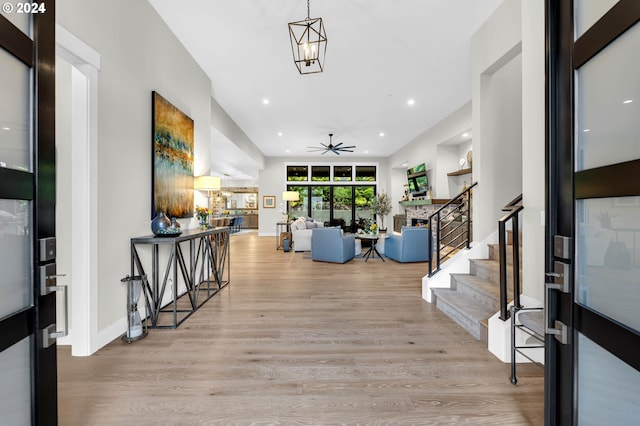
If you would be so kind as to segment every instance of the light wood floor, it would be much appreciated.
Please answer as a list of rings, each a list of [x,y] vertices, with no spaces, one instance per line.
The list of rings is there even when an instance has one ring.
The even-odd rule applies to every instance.
[[[543,369],[529,365],[519,368],[519,384],[514,386],[509,383],[509,365],[499,362],[486,348],[430,304],[421,299],[421,280],[427,264],[400,264],[390,260],[354,260],[344,265],[313,262],[301,253],[275,251],[275,237],[259,237],[255,233],[232,236],[232,283],[175,330],[150,330],[149,337],[128,345],[118,339],[88,358],[71,358],[69,347],[59,347],[59,425],[433,425],[437,424],[474,425],[537,425],[543,423]]]

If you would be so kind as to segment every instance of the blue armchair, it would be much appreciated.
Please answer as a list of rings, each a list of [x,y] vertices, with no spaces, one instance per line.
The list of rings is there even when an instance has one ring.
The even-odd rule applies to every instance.
[[[350,260],[354,257],[355,249],[355,235],[342,235],[341,229],[337,228],[313,228],[311,238],[311,256],[312,260],[339,263],[344,263]]]
[[[432,252],[431,240],[432,241],[430,228],[420,227],[403,226],[401,230],[401,235],[391,235],[385,242],[385,256],[399,262],[421,262],[428,261]]]

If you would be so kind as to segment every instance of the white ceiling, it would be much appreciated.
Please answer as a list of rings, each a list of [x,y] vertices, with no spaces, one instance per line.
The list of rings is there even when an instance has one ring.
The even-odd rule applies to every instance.
[[[347,157],[387,157],[471,99],[470,37],[503,0],[310,0],[311,18],[323,17],[328,41],[324,73],[300,75],[293,63],[287,23],[304,19],[308,13],[305,0],[181,0],[148,0],[212,80],[212,96],[266,156],[320,157],[320,153],[309,153],[307,146],[329,142],[328,133],[334,133],[333,142],[357,146],[354,153],[340,155]],[[223,135],[213,131],[213,143],[217,145]],[[415,99],[413,107],[406,104],[409,99]],[[263,104],[264,97],[270,100],[268,105]]]

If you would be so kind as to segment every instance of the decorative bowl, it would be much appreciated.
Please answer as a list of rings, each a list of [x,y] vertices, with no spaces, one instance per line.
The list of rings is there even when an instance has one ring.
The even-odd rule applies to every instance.
[[[177,228],[163,228],[165,229],[160,229],[155,232],[155,235],[159,237],[172,237],[179,236],[182,232],[182,230]]]

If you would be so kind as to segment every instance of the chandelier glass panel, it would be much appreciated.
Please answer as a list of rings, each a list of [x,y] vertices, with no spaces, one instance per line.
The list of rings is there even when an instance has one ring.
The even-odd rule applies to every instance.
[[[323,71],[326,53],[327,38],[322,18],[310,18],[310,13],[309,0],[307,0],[307,19],[300,21],[292,22],[288,24],[294,62],[300,74],[318,73]]]

